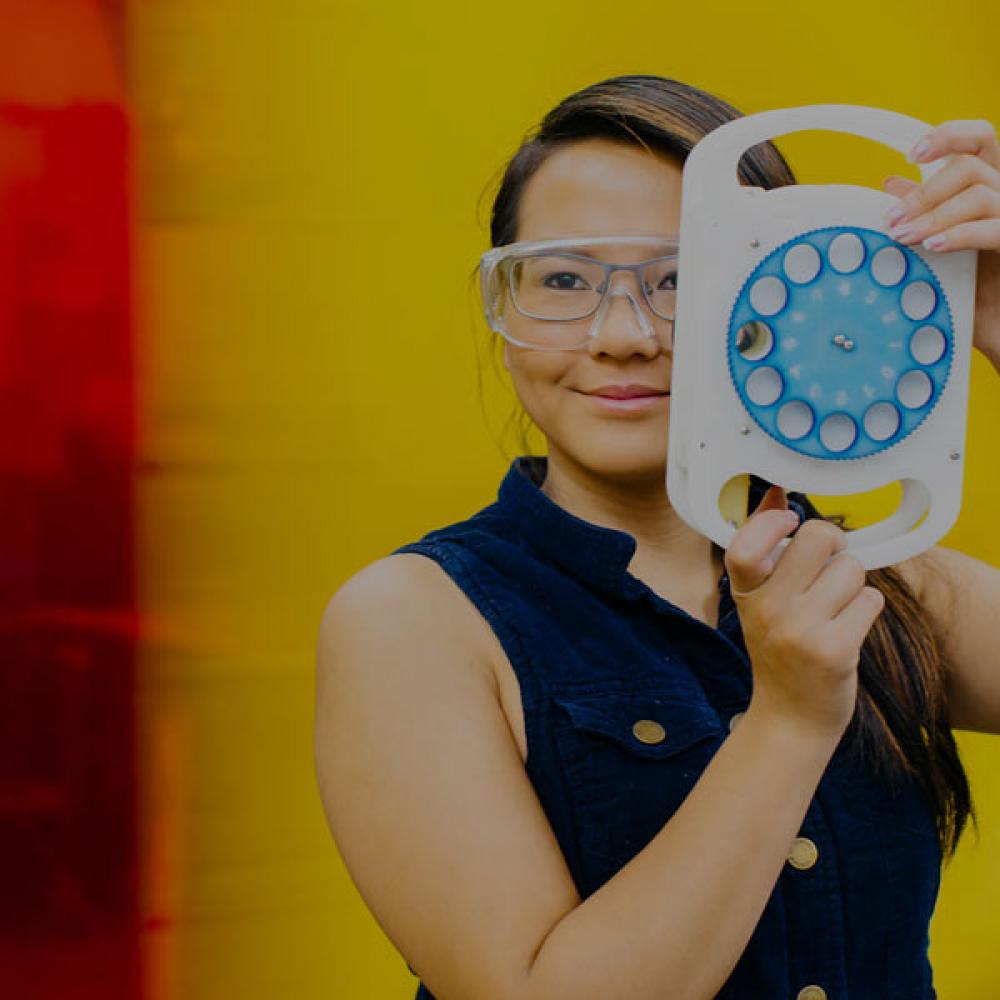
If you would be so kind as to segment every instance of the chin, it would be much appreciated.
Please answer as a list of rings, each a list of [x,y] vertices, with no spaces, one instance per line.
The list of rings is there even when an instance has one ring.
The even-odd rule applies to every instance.
[[[647,448],[633,449],[622,447],[621,442],[616,442],[617,447],[583,449],[583,453],[576,453],[575,457],[578,462],[600,477],[622,482],[644,483],[655,482],[665,483],[667,461],[665,447],[654,451]]]
[[[646,470],[665,469],[669,436],[667,424],[660,422],[643,426],[616,421],[597,425],[590,424],[586,427],[589,433],[585,439],[577,437],[575,453],[592,459],[594,463],[609,468],[623,471],[641,469]]]

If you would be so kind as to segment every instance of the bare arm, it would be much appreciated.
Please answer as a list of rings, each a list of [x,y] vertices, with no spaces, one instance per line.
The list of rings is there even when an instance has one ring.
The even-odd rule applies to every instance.
[[[435,563],[417,554],[398,554],[368,566],[337,591],[324,613],[317,649],[316,764],[321,796],[335,841],[358,890],[387,936],[440,1000],[511,1000],[524,997],[525,978],[539,941],[580,899],[555,837],[526,773],[500,704],[497,687],[482,641],[484,623],[473,605]]]
[[[1000,639],[995,624],[1000,602],[1000,569],[957,550],[941,546],[934,547],[895,566],[905,577],[922,603],[938,642],[947,672],[947,695],[949,720],[951,728],[1000,735]]]
[[[523,996],[538,1000],[629,998],[637,1000],[706,1000],[716,995],[743,952],[769,898],[837,740],[815,739],[773,721],[752,706],[718,751],[683,804],[652,841],[609,881],[559,922],[548,935],[530,971]]]

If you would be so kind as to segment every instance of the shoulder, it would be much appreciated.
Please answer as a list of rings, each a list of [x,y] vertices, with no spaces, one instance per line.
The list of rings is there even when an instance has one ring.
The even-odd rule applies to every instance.
[[[898,572],[924,610],[932,616],[936,624],[946,624],[953,608],[955,588],[961,581],[970,559],[957,551],[941,546],[934,546],[924,552],[895,564],[891,568]]]
[[[465,594],[433,558],[414,552],[399,552],[384,557],[360,569],[335,591],[322,612],[317,643],[317,666],[320,671],[351,669],[351,664],[364,664],[367,670],[377,669],[390,673],[396,670],[418,671],[422,676],[460,664],[466,669],[491,665],[486,624]]]
[[[917,600],[922,603],[924,590],[924,582],[928,571],[926,552],[894,564],[887,568],[898,574],[909,588]]]
[[[397,611],[437,604],[453,599],[454,584],[450,584],[436,561],[427,555],[413,552],[395,552],[366,565],[351,576],[334,592],[324,611],[324,622],[328,616],[348,607],[353,612],[366,616],[379,613],[390,607]]]
[[[923,615],[939,642],[942,659],[948,675],[948,713],[951,727],[993,734],[1000,734],[1000,675],[995,667],[1000,655],[1000,641],[996,637],[997,610],[1000,606],[1000,569],[965,553],[942,546],[935,546],[917,559],[908,569],[917,582]]]

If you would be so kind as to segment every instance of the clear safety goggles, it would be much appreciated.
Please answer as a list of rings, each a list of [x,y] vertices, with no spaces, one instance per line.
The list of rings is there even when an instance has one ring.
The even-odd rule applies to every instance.
[[[480,263],[480,285],[486,320],[491,329],[516,345],[542,350],[570,350],[584,346],[599,333],[614,298],[623,297],[631,307],[637,328],[644,337],[662,337],[666,347],[672,350],[679,240],[672,236],[587,237],[577,237],[522,242],[496,247],[483,254]],[[643,256],[635,263],[613,263],[599,258],[601,254],[615,256],[617,248],[632,256]],[[616,270],[634,273],[638,297],[625,282],[611,283]],[[516,321],[512,311],[532,322]],[[594,317],[588,325],[580,322]]]

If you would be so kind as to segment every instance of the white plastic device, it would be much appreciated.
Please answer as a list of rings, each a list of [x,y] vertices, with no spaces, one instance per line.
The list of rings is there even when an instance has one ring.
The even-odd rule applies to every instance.
[[[898,509],[882,521],[847,533],[847,548],[868,570],[895,563],[929,548],[955,523],[961,502],[977,252],[935,253],[897,243],[887,235],[883,215],[897,200],[883,191],[851,184],[791,185],[768,190],[739,184],[736,165],[746,149],[765,140],[804,130],[836,131],[869,138],[905,154],[932,127],[917,119],[882,109],[847,105],[816,105],[756,113],[724,124],[697,143],[684,166],[666,489],[673,507],[694,528],[725,548],[746,516],[748,472],[796,492],[846,496],[900,481],[903,495]],[[919,166],[925,180],[946,161]]]

